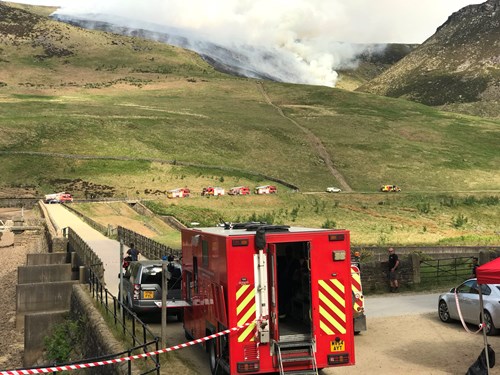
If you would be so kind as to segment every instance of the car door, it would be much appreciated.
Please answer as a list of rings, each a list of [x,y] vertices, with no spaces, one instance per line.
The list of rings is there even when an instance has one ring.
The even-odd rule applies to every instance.
[[[475,280],[468,280],[461,285],[457,288],[458,302],[457,310],[459,308],[463,318],[466,322],[473,323],[477,323],[479,320],[479,295],[476,282]]]

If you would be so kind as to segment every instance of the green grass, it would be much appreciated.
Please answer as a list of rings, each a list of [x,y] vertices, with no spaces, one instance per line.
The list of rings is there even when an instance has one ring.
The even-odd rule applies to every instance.
[[[17,37],[15,46],[0,39],[0,100],[0,190],[31,185],[39,195],[67,189],[77,198],[83,198],[90,192],[109,196],[159,200],[163,211],[172,212],[184,221],[212,222],[219,217],[230,220],[264,217],[278,222],[320,226],[331,221],[352,230],[358,242],[384,244],[390,242],[433,243],[440,241],[452,243],[495,242],[498,236],[492,228],[498,227],[498,204],[488,208],[476,204],[458,208],[439,204],[438,194],[460,197],[465,193],[480,197],[488,195],[497,196],[500,189],[500,121],[449,113],[408,101],[323,87],[258,81],[233,77],[217,72],[194,53],[159,43],[98,32],[33,18],[25,28],[32,33]],[[291,190],[279,184],[277,197],[226,197],[219,199],[191,199],[166,203],[164,191],[186,186],[198,194],[204,186],[219,185],[227,188],[240,185],[254,186],[271,182],[266,176],[282,180],[299,187],[302,193],[323,192],[327,186],[339,186],[316,149],[316,141],[307,139],[301,127],[313,133],[325,147],[335,166],[356,194],[291,194]],[[53,56],[40,60],[35,57],[45,51],[31,39],[41,35],[56,48],[72,51],[73,55]],[[377,193],[381,184],[397,184],[404,190],[396,196]],[[468,220],[455,229],[451,223],[463,214]],[[260,87],[284,115],[266,101]],[[20,18],[11,17],[11,24]]]

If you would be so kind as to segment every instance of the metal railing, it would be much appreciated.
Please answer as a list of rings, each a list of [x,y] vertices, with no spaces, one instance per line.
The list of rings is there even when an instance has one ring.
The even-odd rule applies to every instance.
[[[172,255],[179,259],[181,255],[181,251],[172,248],[166,245],[162,244],[140,234],[123,227],[118,226],[118,240],[123,243],[127,245],[134,243],[136,249],[138,249],[146,258],[154,260],[161,259],[165,256]]]
[[[135,313],[122,303],[105,288],[99,279],[98,275],[90,267],[89,272],[89,290],[92,296],[101,306],[107,314],[112,316],[113,321],[116,327],[118,327],[123,335],[131,339],[133,347],[129,349],[126,353],[130,356],[140,350],[146,353],[159,350],[159,337],[153,332],[149,328]],[[158,353],[157,355],[145,357],[146,361],[151,360],[153,363],[153,368],[148,369],[140,374],[148,374],[154,372],[160,375],[160,359]],[[113,354],[112,358],[117,358],[126,352]],[[131,362],[128,361],[129,374],[131,374]]]
[[[69,251],[74,251],[78,256],[80,263],[85,266],[88,275],[86,279],[88,282],[90,292],[92,296],[100,305],[104,310],[107,315],[111,315],[114,323],[125,337],[129,337],[132,342],[132,347],[126,351],[130,355],[134,352],[141,350],[145,353],[152,351],[158,351],[159,347],[159,337],[152,332],[145,323],[140,320],[136,314],[109,292],[105,286],[104,277],[104,267],[101,260],[81,237],[70,228],[67,230]],[[153,357],[147,356],[146,360],[153,360],[153,368],[147,370],[141,374],[151,373],[156,371],[158,375],[160,374],[160,364],[159,355]],[[108,357],[115,358],[126,352],[116,353]],[[131,374],[131,365],[129,360],[129,374]],[[155,349],[150,350],[151,346]]]

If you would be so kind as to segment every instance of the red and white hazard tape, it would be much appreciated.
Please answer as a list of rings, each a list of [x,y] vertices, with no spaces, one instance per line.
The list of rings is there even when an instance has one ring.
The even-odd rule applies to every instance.
[[[120,358],[110,360],[79,364],[41,368],[17,370],[8,370],[0,371],[0,375],[19,375],[34,374],[49,373],[61,371],[66,371],[90,368],[134,360],[169,352],[198,344],[239,330],[249,325],[249,323],[229,329],[198,339],[174,346],[146,353]]]

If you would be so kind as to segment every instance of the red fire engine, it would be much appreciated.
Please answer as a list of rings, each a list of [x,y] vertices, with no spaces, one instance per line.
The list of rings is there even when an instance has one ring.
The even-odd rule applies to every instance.
[[[283,374],[298,371],[302,374],[317,374],[318,369],[334,366],[353,365],[355,361],[350,251],[350,233],[345,230],[317,229],[247,223],[208,228],[182,229],[183,298],[189,303],[184,312],[184,327],[187,338],[196,339],[239,326],[245,327],[229,335],[221,336],[206,342],[212,373],[222,369],[231,374],[245,373],[256,374],[279,372]]]

